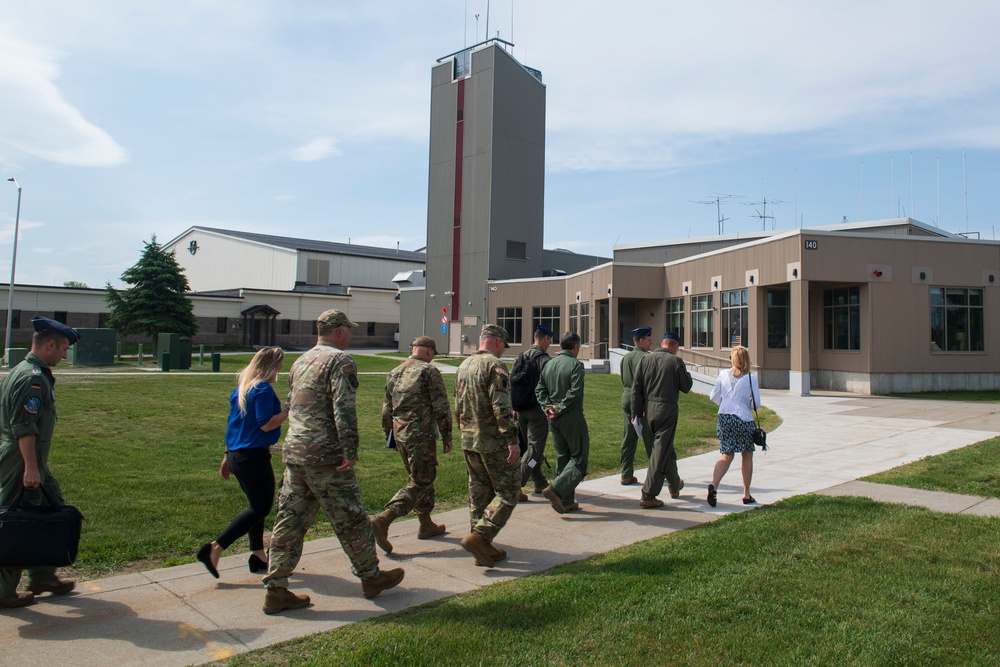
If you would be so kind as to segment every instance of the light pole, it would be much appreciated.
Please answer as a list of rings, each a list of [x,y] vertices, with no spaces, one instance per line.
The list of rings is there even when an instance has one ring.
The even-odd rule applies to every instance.
[[[13,248],[11,272],[8,297],[6,331],[5,335],[4,356],[4,365],[9,368],[10,366],[10,358],[9,354],[11,338],[12,318],[12,312],[14,289],[19,220],[22,187],[17,183],[15,178],[12,177],[7,180],[13,182],[17,188],[18,194],[13,243]]]

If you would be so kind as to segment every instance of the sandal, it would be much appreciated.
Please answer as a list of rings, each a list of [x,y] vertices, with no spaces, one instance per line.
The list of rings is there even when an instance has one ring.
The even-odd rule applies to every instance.
[[[758,502],[751,496],[747,498],[743,498],[742,501],[744,505],[756,504]]]
[[[708,487],[708,493],[707,502],[711,507],[715,507],[717,504],[717,490],[711,483]]]

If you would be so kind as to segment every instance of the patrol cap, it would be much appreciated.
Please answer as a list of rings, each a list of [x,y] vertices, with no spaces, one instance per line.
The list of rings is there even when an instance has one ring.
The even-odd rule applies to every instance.
[[[554,336],[553,331],[548,327],[544,325],[540,324],[535,328],[535,333],[540,333],[551,338]]]
[[[675,332],[668,331],[664,334],[663,339],[666,340],[670,340],[677,341],[679,344],[681,341],[679,335]]]
[[[50,331],[55,331],[66,337],[70,345],[74,344],[81,338],[77,331],[60,322],[41,316],[36,316],[32,318],[32,324],[36,332]]]
[[[652,328],[647,326],[637,327],[631,331],[631,336],[634,338],[639,338],[650,337],[652,333]]]
[[[332,309],[323,312],[317,318],[317,326],[322,329],[333,329],[342,326],[346,326],[354,328],[360,326],[352,321],[341,311],[336,309]]]
[[[436,354],[437,350],[436,347],[436,343],[434,339],[428,336],[419,336],[412,341],[411,347],[426,347],[432,349]]]
[[[505,329],[495,324],[487,324],[482,327],[481,336],[492,336],[500,338],[504,342],[505,347],[509,347],[508,335]]]

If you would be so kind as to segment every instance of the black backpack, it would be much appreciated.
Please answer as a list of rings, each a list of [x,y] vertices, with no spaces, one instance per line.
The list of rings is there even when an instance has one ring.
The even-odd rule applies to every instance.
[[[528,352],[522,352],[515,360],[510,376],[510,396],[512,408],[517,411],[533,408],[539,405],[535,393],[535,389],[540,377],[540,373],[537,361],[537,354],[529,355]]]

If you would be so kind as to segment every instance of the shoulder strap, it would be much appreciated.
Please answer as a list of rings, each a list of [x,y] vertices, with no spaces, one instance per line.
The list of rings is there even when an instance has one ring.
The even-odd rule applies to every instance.
[[[755,401],[752,383],[752,373],[748,372],[747,376],[750,383],[751,400],[753,408],[755,425],[759,428],[759,420],[757,412],[757,407]]]

